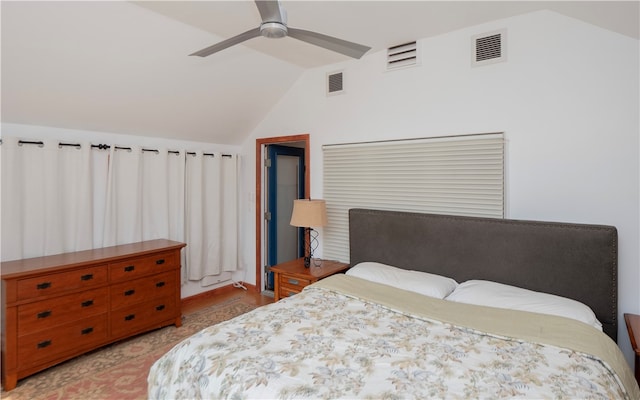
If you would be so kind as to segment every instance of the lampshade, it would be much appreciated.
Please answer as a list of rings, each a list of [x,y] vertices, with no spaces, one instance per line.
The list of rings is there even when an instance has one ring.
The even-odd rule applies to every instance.
[[[298,227],[321,227],[327,225],[327,218],[325,200],[296,199],[294,202],[290,225]]]

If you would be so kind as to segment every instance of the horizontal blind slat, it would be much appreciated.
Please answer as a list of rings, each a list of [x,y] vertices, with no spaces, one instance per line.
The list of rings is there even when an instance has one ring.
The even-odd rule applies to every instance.
[[[366,208],[499,218],[504,218],[504,136],[500,133],[490,135],[365,143],[323,146],[324,176],[324,198],[327,206],[328,224],[323,231],[323,253],[325,258],[349,262],[348,235],[348,209],[353,208]]]

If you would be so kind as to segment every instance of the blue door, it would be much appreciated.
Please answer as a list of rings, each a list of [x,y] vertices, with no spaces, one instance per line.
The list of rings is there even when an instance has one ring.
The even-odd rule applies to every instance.
[[[269,266],[292,260],[304,255],[304,239],[302,229],[294,227],[289,224],[293,207],[293,199],[304,198],[304,179],[305,175],[304,166],[304,149],[279,145],[267,145],[267,213],[266,217],[267,245],[267,262]],[[267,290],[274,290],[273,273],[268,272],[265,280]]]

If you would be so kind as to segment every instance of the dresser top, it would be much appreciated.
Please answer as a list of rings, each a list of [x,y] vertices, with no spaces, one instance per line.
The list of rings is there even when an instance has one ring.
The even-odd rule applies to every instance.
[[[60,268],[67,268],[75,266],[82,266],[97,262],[102,262],[106,263],[132,256],[141,256],[160,251],[167,251],[179,249],[187,245],[184,243],[164,239],[146,241],[68,253],[2,262],[0,268],[0,275],[2,279],[14,279],[37,271],[38,273],[47,272],[54,272]]]

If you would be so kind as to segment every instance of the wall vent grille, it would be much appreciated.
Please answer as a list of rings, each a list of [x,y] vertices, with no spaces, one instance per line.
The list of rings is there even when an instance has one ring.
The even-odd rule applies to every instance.
[[[327,74],[327,94],[329,95],[338,94],[344,92],[344,85],[343,72],[341,71],[339,72],[335,72]]]
[[[416,40],[412,42],[406,43],[387,48],[387,70],[393,70],[410,66],[414,66],[418,64],[418,53]]]
[[[506,30],[495,31],[472,36],[472,65],[478,66],[506,61]]]

